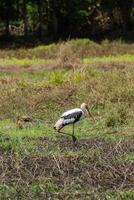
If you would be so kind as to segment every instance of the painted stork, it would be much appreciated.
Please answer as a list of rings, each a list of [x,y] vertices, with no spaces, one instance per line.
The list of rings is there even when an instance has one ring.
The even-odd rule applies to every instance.
[[[95,119],[94,117],[89,110],[87,105],[86,103],[82,103],[81,106],[81,108],[75,108],[67,111],[62,114],[60,118],[56,123],[54,126],[54,129],[58,131],[60,133],[65,134],[71,136],[72,136],[73,141],[75,144],[76,138],[74,135],[74,124],[87,117],[91,117],[95,123]],[[72,134],[62,132],[61,129],[65,126],[70,124],[73,124],[73,127]]]

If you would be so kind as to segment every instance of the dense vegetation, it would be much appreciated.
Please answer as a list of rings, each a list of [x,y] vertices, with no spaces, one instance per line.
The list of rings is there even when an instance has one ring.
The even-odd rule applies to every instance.
[[[133,36],[134,16],[134,0],[107,0],[69,0],[0,0],[0,33],[8,35],[34,35],[41,39],[49,38],[50,39],[57,39],[61,38],[93,36],[93,37],[98,36],[101,38],[103,36],[111,36],[122,35],[128,32]]]
[[[87,39],[77,39],[60,43],[48,45],[43,45],[32,48],[24,49],[26,48],[0,50],[0,119],[0,199],[77,199],[134,200],[134,140],[134,82],[134,45],[121,42],[112,42],[104,41],[100,44],[95,43]],[[78,138],[76,147],[73,146],[71,138],[60,135],[53,130],[53,125],[63,111],[75,107],[79,107],[82,102],[87,102],[92,112],[96,116],[97,122],[94,126],[89,119],[82,120],[76,127],[76,134]],[[34,122],[24,129],[18,129],[16,126],[16,115],[26,115],[27,114],[34,118]],[[66,127],[66,131],[70,132],[72,127]]]

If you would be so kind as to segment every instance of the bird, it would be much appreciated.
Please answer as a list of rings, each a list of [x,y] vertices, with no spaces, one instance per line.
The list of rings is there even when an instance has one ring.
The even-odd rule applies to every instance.
[[[21,129],[27,127],[27,125],[33,122],[33,119],[29,116],[17,116],[16,119],[16,124],[17,128]]]
[[[75,108],[67,111],[62,114],[56,123],[55,122],[54,128],[57,132],[71,136],[72,136],[73,142],[75,143],[77,139],[74,134],[74,127],[75,123],[80,121],[81,120],[87,117],[91,117],[94,122],[96,121],[94,116],[91,113],[86,103],[82,103],[80,107],[81,108]],[[66,133],[60,130],[65,126],[70,124],[74,125],[73,126],[72,134]]]

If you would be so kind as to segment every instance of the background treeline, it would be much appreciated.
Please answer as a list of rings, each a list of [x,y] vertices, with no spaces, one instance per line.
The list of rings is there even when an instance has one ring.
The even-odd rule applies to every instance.
[[[134,22],[134,0],[0,0],[0,35],[6,35],[25,36],[29,36],[33,35],[40,39],[45,38],[54,39],[74,37],[93,37],[97,36],[101,37],[111,35],[121,35],[129,32],[133,32]]]

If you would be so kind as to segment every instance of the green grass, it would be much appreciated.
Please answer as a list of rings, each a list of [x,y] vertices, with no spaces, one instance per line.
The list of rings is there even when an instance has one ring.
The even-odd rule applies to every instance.
[[[13,57],[11,58],[5,58],[0,60],[0,62],[1,62],[6,65],[12,65],[10,66],[14,65],[27,67],[31,65],[36,65],[40,63],[40,64],[45,62],[45,59],[41,59],[33,57],[34,58],[26,58],[20,59]]]
[[[0,130],[1,142],[0,147],[6,151],[11,151],[11,149],[16,152],[19,152],[20,149],[24,149],[27,151],[35,151],[36,147],[36,140],[41,138],[48,139],[46,138],[51,139],[57,141],[61,138],[61,136],[65,139],[72,141],[72,138],[68,136],[63,136],[55,131],[53,128],[54,123],[45,123],[45,121],[38,122],[38,121],[34,123],[29,125],[30,126],[24,129],[17,129],[13,121],[7,120],[3,120],[0,124]],[[130,128],[131,125],[133,127],[133,122],[132,124],[124,125],[121,126],[117,125],[111,128],[112,127],[106,127],[105,123],[106,125],[105,119],[98,119],[97,123],[95,125],[91,120],[87,119],[82,121],[78,124],[76,124],[75,129],[75,134],[78,139],[78,141],[82,139],[96,139],[96,138],[100,139],[104,139],[108,141],[115,142],[121,141],[130,140],[133,138],[133,129],[134,128]],[[45,153],[49,155],[52,153],[57,155],[60,150],[58,146],[57,146],[50,153],[47,149]],[[72,131],[72,127],[71,125],[69,126],[64,128],[64,132],[71,133]],[[68,152],[65,151],[63,155],[70,155],[73,153],[72,150]],[[80,151],[74,153],[78,155],[83,154],[82,148],[81,151]],[[133,158],[132,155],[128,155],[128,160]],[[130,131],[128,135],[126,132],[126,129]]]
[[[1,62],[6,65],[12,65],[10,66],[14,65],[28,67],[28,66],[42,64],[47,62],[47,59],[39,58],[35,57],[27,58],[17,58],[13,57],[9,58],[8,57],[6,58],[0,59],[0,63]],[[103,62],[134,62],[134,55],[130,54],[125,54],[123,55],[116,55],[112,56],[114,55],[99,57],[94,57],[84,58],[83,61],[85,63]]]
[[[95,57],[85,58],[83,59],[84,63],[100,62],[134,62],[134,55],[132,54],[125,54],[123,55],[113,55],[115,56],[111,55],[109,56]]]
[[[104,198],[101,199],[104,200],[102,199],[108,200],[132,200],[134,197],[134,191],[130,190],[130,191],[119,192],[112,195],[108,195]]]
[[[13,199],[15,196],[19,198],[26,198],[27,194],[32,198],[36,200],[37,200],[43,197],[51,199],[59,199],[58,197],[61,194],[61,197],[67,196],[72,198],[74,199],[78,199],[79,193],[80,192],[79,189],[78,184],[75,185],[75,184],[70,185],[70,188],[68,188],[68,191],[64,193],[63,191],[63,187],[61,185],[60,187],[54,183],[48,180],[45,185],[43,184],[36,184],[30,185],[26,187],[21,187],[19,188],[15,187],[11,187],[7,185],[1,185],[0,188],[0,197],[6,199],[11,198],[9,199]],[[134,192],[131,190],[127,190],[129,191],[120,192],[113,194],[106,195],[104,198],[99,197],[93,198],[96,200],[133,200],[134,196]],[[81,195],[81,198],[87,200],[92,196],[92,192],[86,191],[85,193],[83,192],[82,191],[83,195]],[[76,193],[74,193],[74,189],[78,189]],[[54,194],[58,198],[53,198]]]
[[[32,52],[43,51],[45,50],[46,51],[51,49],[55,47],[55,44],[52,44],[48,45],[40,45],[31,49]]]

